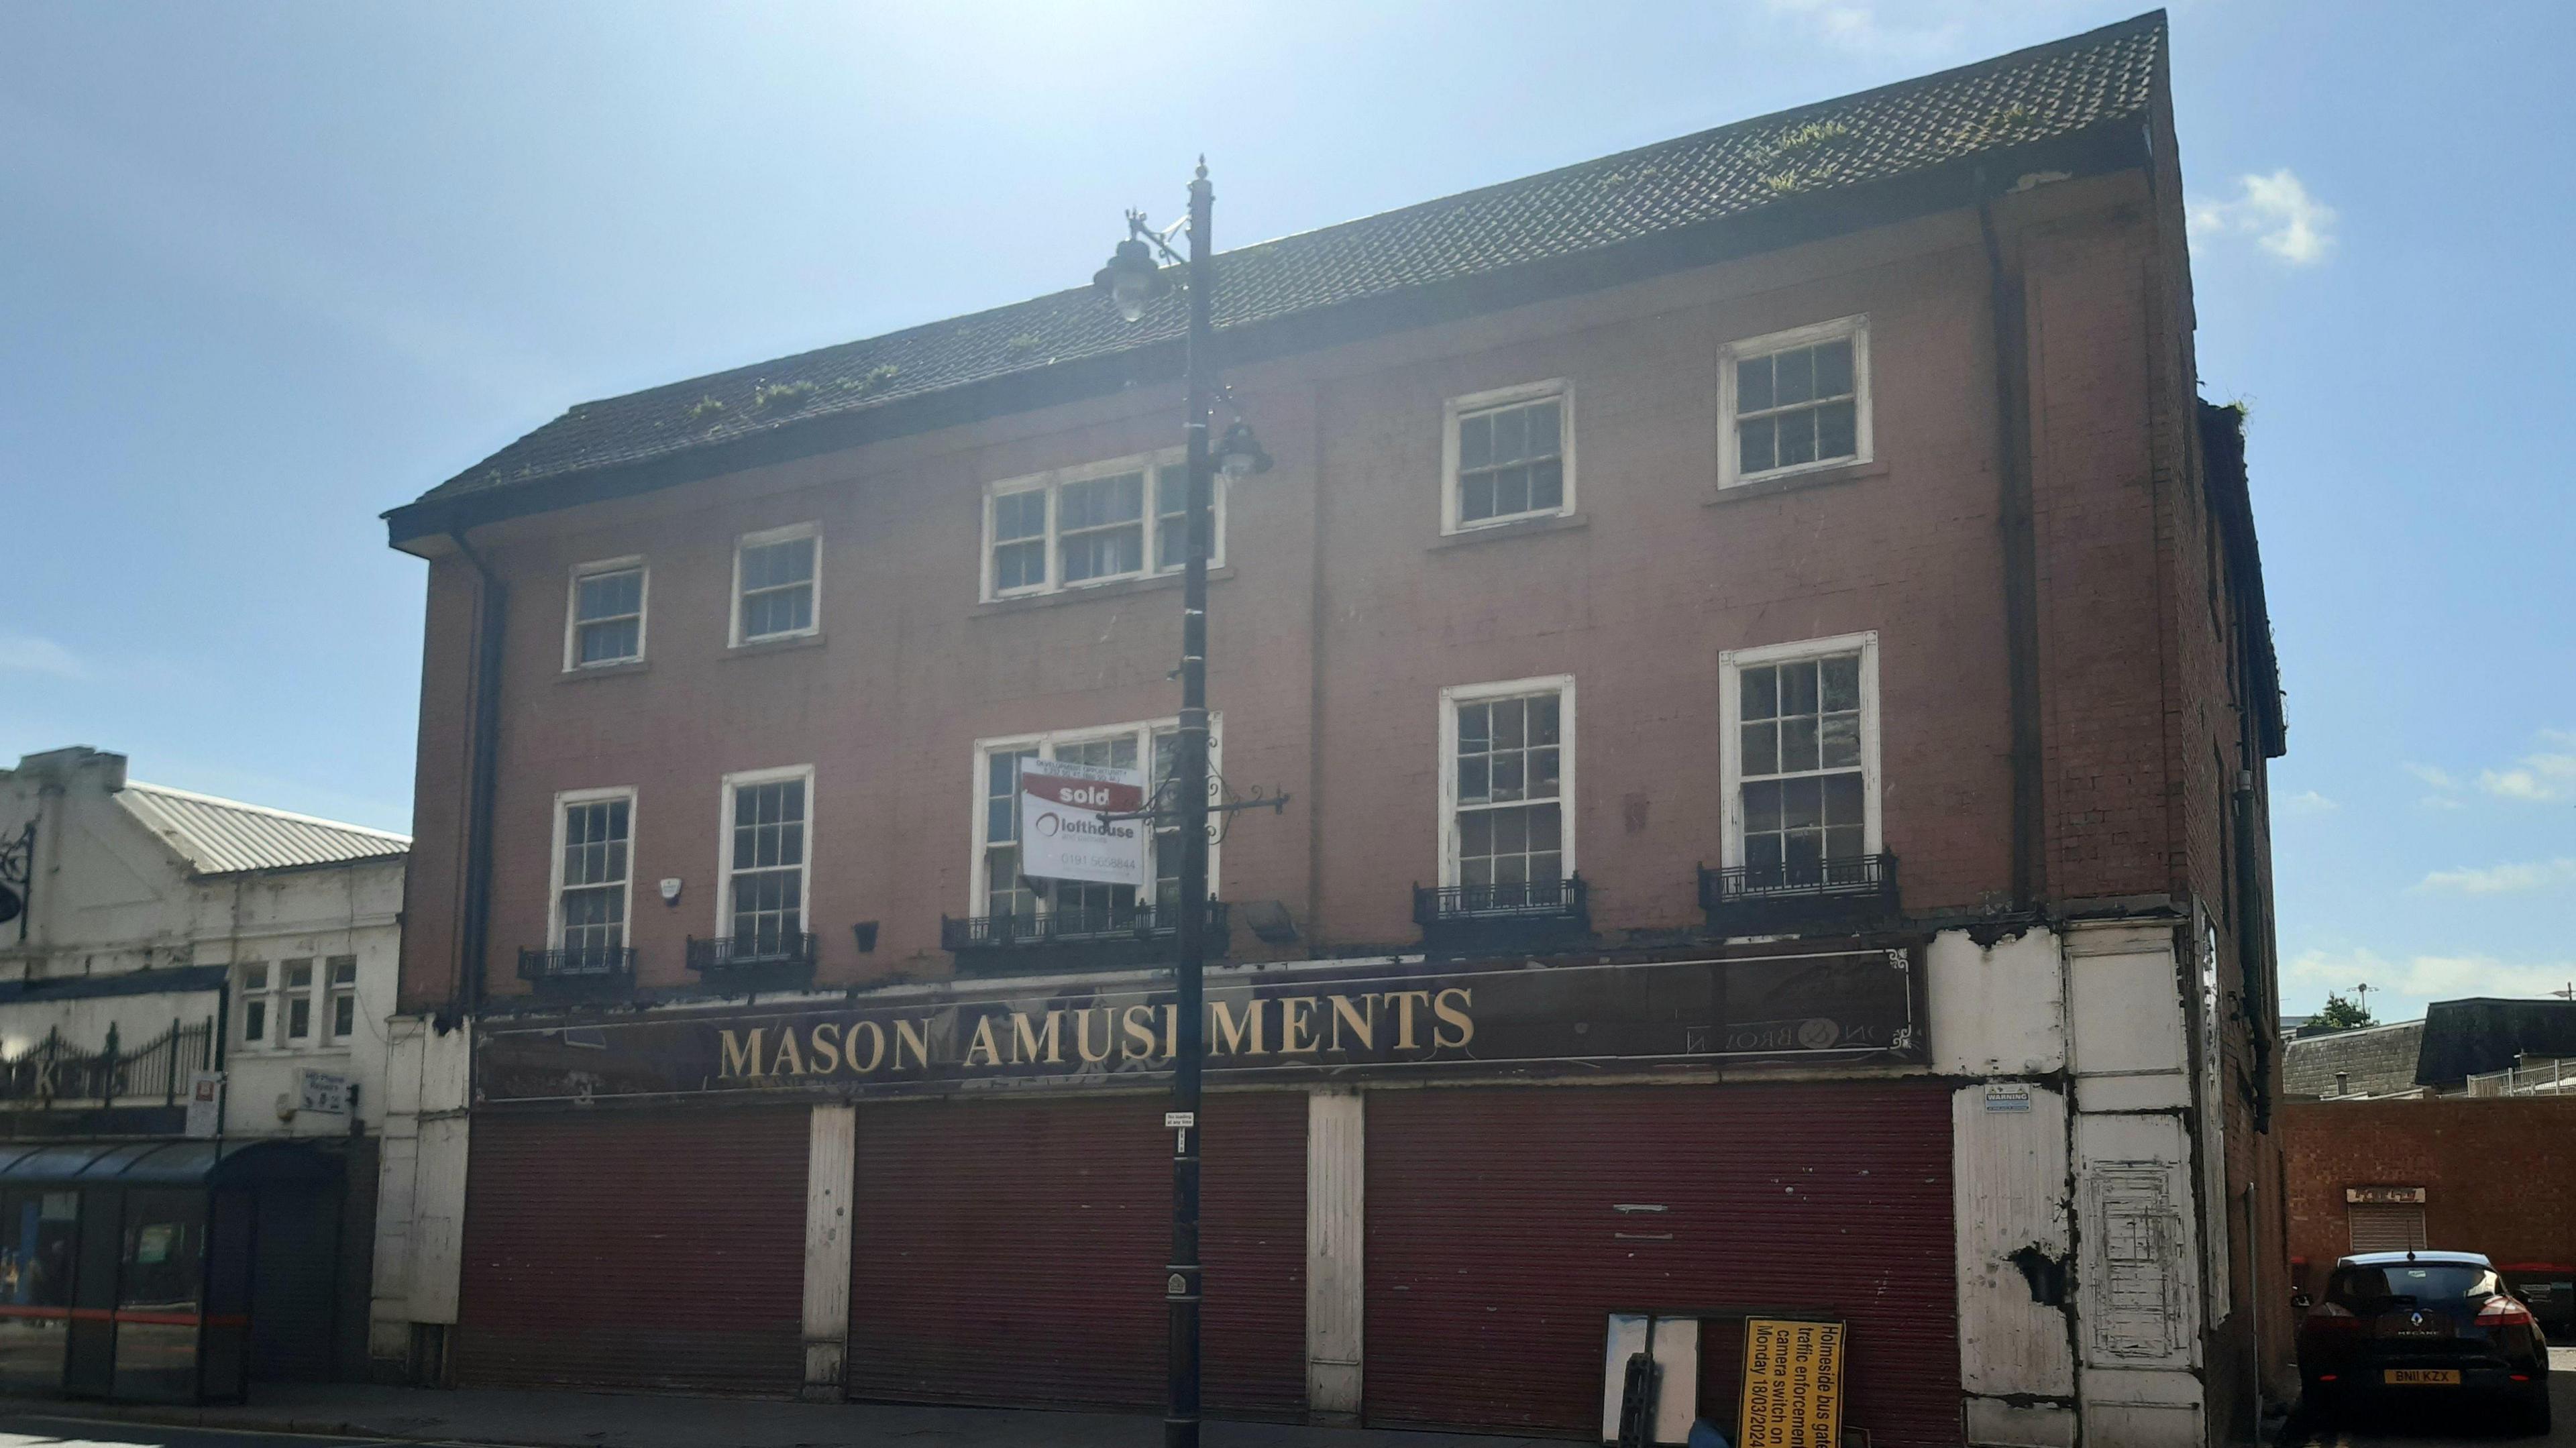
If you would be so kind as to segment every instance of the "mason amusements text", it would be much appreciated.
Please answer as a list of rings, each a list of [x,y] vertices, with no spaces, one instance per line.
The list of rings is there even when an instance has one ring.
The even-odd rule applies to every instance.
[[[989,1011],[975,1015],[971,1029],[953,1012],[882,1020],[866,1017],[721,1029],[719,1079],[858,1077],[916,1069],[1074,1066],[1169,1060],[1174,1053],[1178,1008],[1167,1003],[1030,1011]],[[1296,1057],[1335,1054],[1356,1060],[1381,1060],[1465,1047],[1475,1038],[1471,987],[1209,1001],[1204,1037],[1209,1057]]]

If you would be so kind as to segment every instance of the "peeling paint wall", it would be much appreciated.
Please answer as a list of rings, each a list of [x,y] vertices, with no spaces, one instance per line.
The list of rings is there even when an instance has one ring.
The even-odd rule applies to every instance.
[[[415,1367],[435,1373],[438,1363],[420,1361],[419,1327],[452,1325],[456,1319],[467,1162],[471,1062],[469,1030],[461,1027],[441,1031],[425,1016],[399,1016],[390,1021],[391,1049],[379,1181],[375,1290],[370,1316],[370,1351],[380,1377],[406,1377]]]

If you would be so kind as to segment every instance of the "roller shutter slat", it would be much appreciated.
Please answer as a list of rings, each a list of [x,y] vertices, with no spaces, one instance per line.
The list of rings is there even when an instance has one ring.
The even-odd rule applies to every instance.
[[[1167,1317],[1159,1283],[1170,1248],[1170,1135],[1162,1129],[1159,1097],[1083,1101],[952,1101],[863,1107],[859,1120],[848,1391],[860,1399],[1151,1409],[1164,1402]],[[1204,1404],[1211,1414],[1286,1416],[1302,1411],[1304,1383],[1304,1168],[1306,1105],[1302,1093],[1217,1095],[1201,1108],[1208,1130],[1202,1171]]]
[[[598,1387],[773,1395],[792,1395],[801,1383],[803,1246],[810,1113],[805,1108],[475,1117],[472,1129],[456,1369],[460,1384],[477,1387]]]
[[[1369,1422],[1598,1438],[1606,1315],[1613,1310],[1769,1305],[1836,1309],[1850,1324],[1847,1422],[1898,1448],[1946,1448],[1962,1441],[1956,1326],[1949,1092],[1926,1083],[1821,1084],[1573,1089],[1447,1089],[1368,1094],[1365,1397]],[[1733,1437],[1732,1402],[1700,1406]]]

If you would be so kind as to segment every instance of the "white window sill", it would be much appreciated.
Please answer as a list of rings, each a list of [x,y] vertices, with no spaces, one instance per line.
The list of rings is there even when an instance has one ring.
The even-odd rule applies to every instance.
[[[1843,463],[1791,473],[1775,474],[1715,489],[1703,502],[1712,506],[1731,502],[1776,496],[1801,489],[1886,476],[1891,467],[1884,459]]]
[[[811,632],[771,637],[737,643],[728,647],[724,656],[729,658],[765,655],[805,648],[823,646],[826,636],[819,630]]]
[[[1523,517],[1495,523],[1482,523],[1447,533],[1427,546],[1426,551],[1439,551],[1493,540],[1580,529],[1588,526],[1588,515],[1580,512]]]
[[[1046,592],[1016,595],[981,602],[970,609],[970,616],[981,616],[1071,604],[1105,598],[1120,598],[1180,587],[1184,581],[1184,571],[1176,570],[1168,573],[1076,585]],[[1234,570],[1229,566],[1211,566],[1206,574],[1211,583],[1233,578]]]
[[[641,658],[606,663],[578,666],[562,671],[556,680],[561,683],[571,683],[600,678],[624,676],[645,672],[649,667],[649,661]]]

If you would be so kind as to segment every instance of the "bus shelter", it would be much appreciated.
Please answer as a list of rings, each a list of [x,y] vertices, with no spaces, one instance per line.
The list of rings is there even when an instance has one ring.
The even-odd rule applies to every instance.
[[[342,1172],[337,1159],[289,1141],[222,1142],[190,1139],[106,1144],[0,1145],[0,1389],[141,1401],[239,1401],[254,1370],[253,1308],[308,1321],[315,1304],[291,1300],[310,1291],[281,1273],[284,1292],[261,1292],[256,1270],[262,1229],[294,1236],[335,1215]],[[329,1322],[326,1284],[321,1321]]]

